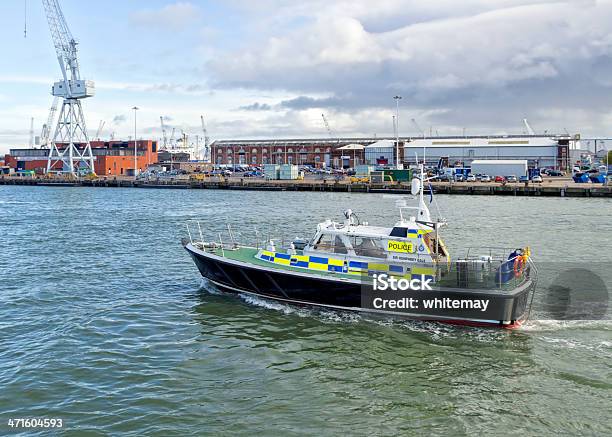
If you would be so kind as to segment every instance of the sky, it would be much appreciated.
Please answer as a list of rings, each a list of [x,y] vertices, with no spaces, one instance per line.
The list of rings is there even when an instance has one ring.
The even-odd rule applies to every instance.
[[[200,115],[204,115],[212,139],[311,137],[329,136],[320,114],[325,114],[334,136],[391,136],[396,106],[392,96],[401,95],[399,118],[400,136],[418,136],[424,132],[442,135],[523,133],[522,119],[526,117],[536,132],[580,133],[584,136],[611,136],[612,127],[612,0],[549,1],[545,0],[293,0],[229,0],[221,1],[117,0],[97,1],[59,0],[70,29],[78,41],[81,76],[96,82],[96,96],[82,101],[88,129],[93,138],[102,120],[105,124],[100,137],[126,138],[134,133],[133,106],[138,106],[137,129],[138,137],[160,138],[160,115],[169,127],[192,135],[201,134]],[[50,85],[61,76],[41,1],[1,0],[0,35],[4,52],[0,58],[0,153],[28,145],[31,116],[37,136],[52,104]]]

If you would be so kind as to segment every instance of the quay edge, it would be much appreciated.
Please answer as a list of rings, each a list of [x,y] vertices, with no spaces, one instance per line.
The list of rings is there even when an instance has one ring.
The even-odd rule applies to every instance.
[[[179,189],[218,189],[272,191],[310,191],[370,193],[410,194],[410,186],[406,184],[376,184],[350,183],[330,181],[274,181],[235,179],[208,181],[167,181],[161,180],[149,182],[117,178],[76,180],[68,178],[56,178],[52,179],[44,178],[11,177],[1,176],[0,185],[59,186],[105,187]],[[437,194],[477,195],[531,196],[554,197],[594,197],[601,198],[612,197],[612,186],[587,184],[549,185],[545,184],[498,184],[432,182],[432,187]]]

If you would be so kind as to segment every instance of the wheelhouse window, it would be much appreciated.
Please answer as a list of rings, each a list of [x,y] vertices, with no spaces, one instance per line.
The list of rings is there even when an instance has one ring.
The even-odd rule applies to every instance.
[[[387,258],[386,253],[384,249],[380,246],[380,240],[376,240],[371,238],[363,237],[352,237],[351,242],[356,255],[359,256],[379,258]]]
[[[391,232],[390,235],[390,236],[394,237],[407,238],[407,233],[408,229],[404,227],[394,227]]]
[[[345,245],[340,236],[336,236],[327,234],[325,234],[318,238],[320,239],[314,245],[314,250],[321,251],[329,253],[346,254],[348,253],[347,249]]]
[[[321,251],[330,252],[333,246],[333,235],[324,234],[320,236],[318,240],[315,244],[313,248],[316,250]]]

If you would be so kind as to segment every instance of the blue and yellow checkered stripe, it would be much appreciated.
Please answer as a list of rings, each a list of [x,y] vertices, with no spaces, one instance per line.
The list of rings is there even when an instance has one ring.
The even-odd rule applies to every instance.
[[[282,253],[267,251],[262,251],[259,258],[263,260],[277,264],[308,269],[353,274],[358,275],[385,272],[395,275],[403,275],[404,269],[401,265],[397,265],[380,263],[372,263],[356,261],[347,261],[326,257],[299,255],[291,255]]]
[[[406,273],[405,277],[411,279],[421,279],[422,276],[424,279],[428,279],[435,280],[434,273],[434,267],[422,266],[412,266]]]
[[[407,238],[422,238],[423,235],[433,232],[431,230],[415,229],[408,229],[407,232]]]

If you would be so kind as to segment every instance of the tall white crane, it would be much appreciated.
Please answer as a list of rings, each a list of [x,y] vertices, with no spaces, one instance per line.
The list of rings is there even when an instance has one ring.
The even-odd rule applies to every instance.
[[[75,176],[81,169],[87,172],[94,172],[94,161],[81,104],[81,99],[93,96],[95,92],[95,87],[93,81],[81,80],[77,57],[77,43],[70,31],[60,7],[58,0],[42,0],[63,78],[52,85],[52,95],[63,99],[62,105],[52,139],[48,157],[47,172],[67,172]],[[63,168],[56,168],[60,162]]]
[[[201,119],[202,129],[204,136],[204,152],[202,158],[202,159],[206,161],[209,159],[210,155],[209,138],[208,134],[207,129],[203,115],[201,115]]]

